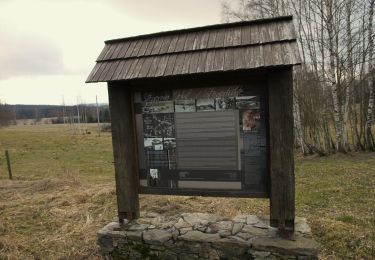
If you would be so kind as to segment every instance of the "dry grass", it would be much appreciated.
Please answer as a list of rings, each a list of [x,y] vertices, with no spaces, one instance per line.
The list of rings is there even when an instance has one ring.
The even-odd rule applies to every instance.
[[[0,156],[0,259],[100,259],[95,242],[97,230],[116,216],[116,208],[110,134],[105,134],[98,138],[95,134],[80,136],[71,134],[63,126],[19,126],[0,129],[0,152],[8,148],[11,154],[15,181],[6,180],[6,166],[4,158]],[[303,158],[296,156],[296,193],[297,215],[307,217],[312,227],[315,238],[322,244],[321,259],[371,259],[375,254],[375,220],[374,216],[375,188],[375,153],[360,153],[348,155],[336,155],[324,158],[314,157]],[[268,200],[255,199],[214,198],[141,195],[141,210],[153,211],[171,215],[183,212],[209,212],[227,216],[233,216],[239,213],[268,214]]]

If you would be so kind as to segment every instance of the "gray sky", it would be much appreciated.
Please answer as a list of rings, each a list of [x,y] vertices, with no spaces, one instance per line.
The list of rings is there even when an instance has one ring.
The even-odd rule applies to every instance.
[[[104,41],[108,39],[125,37],[148,33],[220,23],[221,5],[221,0],[118,0],[0,0],[0,101],[10,104],[62,104],[64,97],[66,104],[73,104],[79,101],[90,103],[94,103],[96,94],[100,102],[107,102],[107,93],[106,84],[101,83],[89,84],[84,83],[96,59],[104,45]]]

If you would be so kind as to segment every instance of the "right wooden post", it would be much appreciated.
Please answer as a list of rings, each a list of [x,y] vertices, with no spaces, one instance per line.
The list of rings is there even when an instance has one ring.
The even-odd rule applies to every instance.
[[[270,225],[279,229],[280,234],[288,237],[293,234],[294,230],[295,206],[295,189],[294,166],[294,141],[293,134],[294,130],[293,119],[293,70],[291,66],[284,68],[275,68],[268,71],[267,76],[269,103],[269,134],[270,154],[269,153],[270,164]]]

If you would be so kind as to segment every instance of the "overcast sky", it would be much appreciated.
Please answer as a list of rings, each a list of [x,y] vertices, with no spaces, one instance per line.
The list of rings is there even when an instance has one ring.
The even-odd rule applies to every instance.
[[[93,66],[96,59],[104,45],[105,40],[155,32],[214,24],[221,22],[221,0],[69,0],[0,0],[0,102],[11,104],[62,104],[64,98],[66,104],[74,104],[78,101],[89,103],[95,102],[95,96],[98,95],[99,102],[107,102],[107,89],[105,83],[84,83]]]

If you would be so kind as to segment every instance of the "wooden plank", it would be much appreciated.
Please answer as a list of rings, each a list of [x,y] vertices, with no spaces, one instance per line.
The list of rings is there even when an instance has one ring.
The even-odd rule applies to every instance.
[[[100,61],[104,59],[103,58],[107,52],[110,47],[110,44],[105,44],[105,45],[100,54],[96,60],[96,61]]]
[[[108,90],[109,104],[111,119],[112,143],[115,168],[116,191],[119,222],[122,224],[124,219],[132,220],[140,217],[138,192],[139,182],[137,160],[136,140],[135,127],[133,116],[133,112],[130,87],[118,84],[112,83],[108,83]]]
[[[122,46],[122,44],[120,43],[115,43],[114,46],[114,48],[111,54],[107,59],[110,60],[115,58]]]
[[[225,72],[226,71],[235,69],[234,68],[234,53],[233,49],[225,49],[224,67]]]
[[[109,81],[112,77],[118,66],[120,61],[116,60],[118,61],[114,61],[110,62],[112,63],[108,71],[104,77],[103,76],[103,81]]]
[[[233,48],[234,56],[234,69],[242,69],[246,68],[245,57],[246,52],[246,48],[242,47],[234,49]]]
[[[206,63],[207,53],[209,52],[205,51],[200,51],[199,54],[199,56],[197,64],[197,68],[196,72],[199,73],[205,72]]]
[[[266,43],[271,41],[270,35],[269,28],[268,24],[261,24],[257,27],[259,27],[260,43]]]
[[[180,52],[184,50],[184,48],[187,36],[185,35],[187,34],[180,34],[178,38],[178,40],[176,44],[176,48],[175,48],[174,52]]]
[[[165,39],[164,40],[159,52],[159,54],[163,54],[168,53],[168,50],[172,40],[172,37],[171,36],[167,36],[163,38]]]
[[[199,52],[195,52],[191,53],[191,58],[189,68],[189,72],[190,74],[195,73],[196,73],[199,59]]]
[[[138,53],[138,57],[144,56],[150,42],[150,39],[146,39],[148,38],[144,39],[143,38],[142,44]]]
[[[140,57],[134,69],[131,74],[131,75],[128,76],[128,78],[137,78],[142,68],[143,64],[145,60],[146,59],[142,57],[141,59]]]
[[[125,42],[121,42],[121,44],[120,42],[116,49],[113,53],[113,56],[112,54],[111,59],[117,59],[121,51],[124,46]]]
[[[264,65],[267,66],[272,66],[274,64],[273,57],[273,53],[271,48],[271,44],[265,44],[264,46],[263,44],[263,49]]]
[[[202,32],[197,32],[195,35],[195,37],[193,45],[193,50],[197,50],[200,49],[200,46],[202,38],[204,33]]]
[[[92,70],[89,75],[86,81],[86,82],[90,82],[92,81],[94,76],[97,72],[99,68],[102,63],[101,62],[97,62]]]
[[[178,35],[173,35],[171,39],[170,45],[168,49],[168,53],[173,53],[175,50],[179,35],[177,34]]]
[[[131,43],[130,41],[130,44],[126,52],[123,57],[124,58],[129,58],[131,54],[132,53],[134,48],[136,44],[136,41],[132,41]]]
[[[159,54],[160,51],[164,41],[163,37],[158,37],[158,39],[157,37],[153,48],[151,52],[151,55],[154,55]]]
[[[271,187],[270,192],[270,222],[271,226],[276,227],[281,231],[293,232],[294,228],[295,210],[295,183],[294,176],[293,119],[293,82],[292,67],[282,68],[269,70],[267,78],[268,82],[269,108],[270,168]]]
[[[280,43],[274,43],[272,44],[271,45],[272,57],[273,65],[277,66],[278,65],[282,65],[284,64],[281,45]]]
[[[172,74],[174,67],[177,56],[178,55],[173,54],[169,56],[166,67],[164,72],[164,76],[172,75]]]
[[[248,26],[243,26],[241,32],[241,43],[242,45],[246,45],[251,43],[251,30],[252,26],[246,25]]]
[[[138,76],[140,78],[146,77],[147,76],[151,66],[152,66],[153,57],[144,57],[144,62],[141,70]]]
[[[178,54],[177,57],[176,61],[174,66],[173,75],[177,75],[182,73],[182,69],[184,64],[185,54],[181,53],[183,54]]]
[[[110,69],[112,66],[114,62],[112,61],[108,61],[104,63],[106,63],[106,65],[103,69],[101,74],[100,75],[98,79],[99,82],[104,82],[107,74],[110,70]]]
[[[253,55],[253,60],[254,64],[253,67],[255,68],[264,67],[264,63],[263,46],[261,45],[257,45],[259,46],[254,46],[252,47]]]
[[[102,73],[105,68],[107,64],[107,62],[100,62],[99,68],[97,69],[96,73],[92,76],[92,80],[90,81],[94,82],[98,82],[98,81],[100,78],[101,73]]]
[[[223,71],[224,67],[224,56],[225,50],[221,49],[217,50],[215,50],[215,55],[214,62],[212,70],[215,71]]]
[[[215,43],[218,31],[219,30],[210,30],[209,32],[209,36],[208,40],[207,49],[212,48],[216,47],[215,46]]]
[[[255,64],[255,60],[253,59],[255,59],[254,54],[254,47],[246,47],[245,49],[244,60],[246,69],[247,68],[254,68]]]
[[[233,29],[231,28],[226,28],[225,33],[224,43],[224,47],[229,47],[233,45]]]
[[[285,45],[288,50],[288,54],[289,52],[291,55],[291,64],[294,64],[301,63],[301,59],[297,42],[296,41],[294,42],[284,43],[287,45]]]
[[[138,56],[138,54],[141,48],[143,41],[144,40],[138,40],[135,45],[133,49],[133,51],[130,55],[130,57],[134,57]]]
[[[166,68],[169,57],[168,55],[162,55],[164,56],[159,56],[159,62],[157,66],[157,68],[154,74],[155,77],[159,77],[165,74],[164,73],[164,72]]]
[[[187,52],[185,55],[184,64],[182,70],[182,74],[188,74],[189,72],[189,68],[192,54],[190,53],[192,52]]]
[[[279,29],[278,22],[273,22],[268,25],[268,31],[270,36],[270,40],[268,41],[272,42],[276,42],[280,41],[280,34]]]
[[[116,47],[116,44],[110,44],[110,46],[106,54],[104,55],[103,60],[108,60],[110,58]]]
[[[152,60],[152,63],[149,71],[147,75],[147,77],[154,77],[156,73],[157,68],[159,63],[160,58],[158,56],[154,56]]]
[[[257,25],[255,25],[251,27],[250,34],[251,32],[250,39],[250,44],[256,44],[260,43],[260,32],[259,27],[261,26]]]
[[[242,28],[240,27],[237,27],[233,28],[233,46],[236,46],[241,45],[241,39],[242,31],[241,33]]]
[[[203,49],[207,48],[208,41],[209,35],[209,33],[205,32],[203,32],[200,43],[199,49]]]
[[[215,48],[219,48],[224,47],[224,46],[225,30],[224,29],[218,30],[215,43]]]
[[[126,79],[126,75],[129,73],[130,68],[133,63],[133,60],[131,59],[127,60],[125,60],[124,65],[125,66],[123,66],[118,78],[116,79]]]
[[[140,59],[136,58],[134,59],[130,59],[131,63],[131,64],[128,70],[126,75],[124,75],[124,79],[129,79],[130,77],[133,73],[139,60]]]
[[[155,38],[151,38],[146,50],[144,54],[146,56],[150,55],[155,44],[157,40]]]
[[[118,65],[112,76],[110,80],[115,80],[119,79],[120,74],[123,68],[126,61],[122,60],[120,60]]]
[[[188,51],[193,50],[195,38],[195,34],[197,33],[194,32],[190,32],[192,33],[188,33],[187,36],[184,48],[184,51]]]
[[[127,51],[130,46],[131,43],[128,41],[126,42],[124,42],[122,47],[117,56],[117,58],[124,58]]]
[[[214,62],[215,56],[215,51],[213,50],[209,50],[211,51],[207,51],[209,52],[207,53],[205,62],[202,64],[206,65],[204,67],[204,72],[209,72],[213,71]]]

